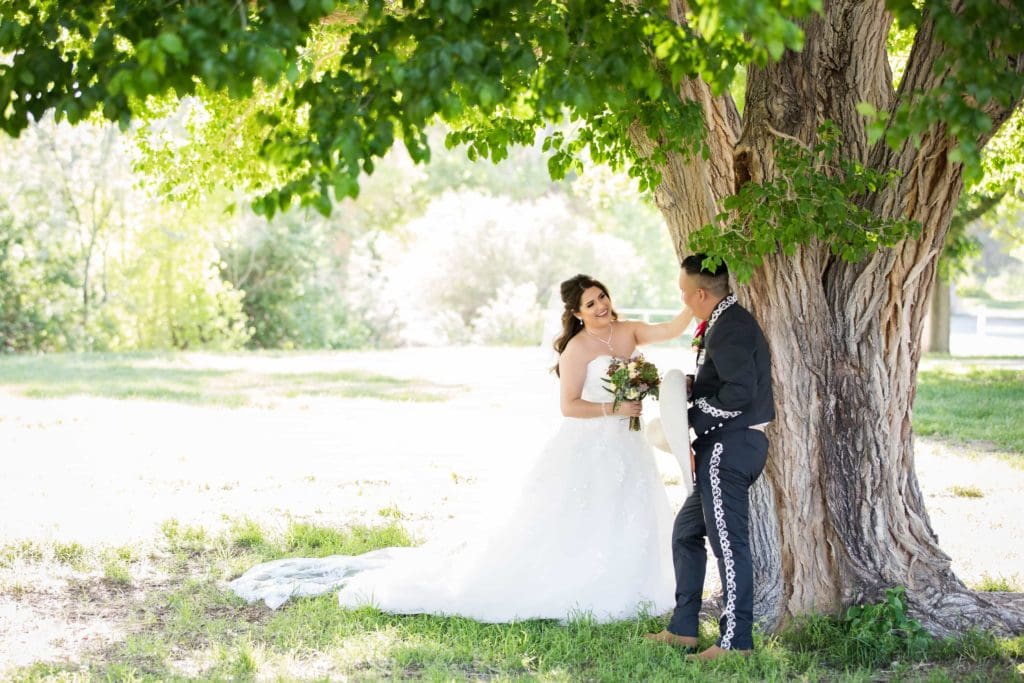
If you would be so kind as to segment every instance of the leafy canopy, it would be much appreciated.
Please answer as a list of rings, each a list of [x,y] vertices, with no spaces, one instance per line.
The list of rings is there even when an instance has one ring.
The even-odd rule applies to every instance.
[[[930,91],[908,93],[893,112],[875,112],[870,106],[862,106],[863,112],[875,119],[869,129],[872,141],[882,137],[894,148],[907,139],[917,140],[937,125],[943,125],[947,133],[957,140],[958,146],[951,154],[951,161],[966,163],[968,181],[978,181],[982,175],[981,152],[977,143],[978,137],[991,131],[993,122],[985,109],[994,103],[1004,108],[1016,106],[1024,89],[1024,0],[962,0],[952,1],[887,0],[887,5],[900,27],[920,26],[926,14],[933,22],[935,36],[944,48],[931,66],[934,74],[946,74],[938,86]]]
[[[417,162],[430,159],[426,128],[440,118],[452,129],[447,144],[465,144],[471,157],[501,161],[513,145],[531,144],[542,134],[554,178],[581,168],[582,157],[630,169],[643,191],[656,186],[667,153],[709,154],[700,107],[673,95],[683,79],[702,78],[716,94],[726,92],[737,71],[750,64],[763,65],[803,46],[800,21],[821,10],[821,0],[701,0],[690,3],[690,14],[677,22],[665,0],[418,0],[353,2],[326,0],[227,1],[99,0],[63,4],[52,0],[12,0],[0,6],[0,127],[14,136],[49,109],[73,122],[98,114],[122,124],[170,111],[170,103],[190,95],[231,112],[230,124],[206,136],[217,143],[186,167],[205,182],[234,181],[259,196],[255,208],[269,216],[299,200],[327,214],[336,200],[358,195],[360,178],[400,139]],[[944,48],[933,68],[946,76],[929,92],[902,92],[894,110],[878,112],[864,104],[860,112],[872,119],[870,134],[894,146],[920,137],[940,124],[958,141],[952,160],[964,162],[976,178],[982,169],[977,140],[994,125],[986,110],[1016,103],[1024,86],[1022,71],[1024,0],[887,0],[887,5],[902,28],[921,26],[929,17]],[[773,207],[769,215],[757,215],[754,189],[730,203],[738,221],[725,226],[727,236],[749,228],[731,249],[734,258],[749,252],[748,265],[760,255],[813,236],[796,229],[786,211],[838,213],[838,205]],[[873,189],[887,174],[844,166],[840,159],[818,159],[845,172],[816,176],[829,196]],[[866,215],[865,229],[853,236],[838,222],[835,252],[853,259],[869,244],[887,244],[908,226],[874,224]],[[644,158],[632,143],[631,131],[639,129],[656,143],[654,154]],[[171,149],[162,164],[172,168],[177,154]],[[829,156],[827,148],[808,153]],[[554,129],[567,118],[572,126]]]
[[[835,124],[825,124],[819,131],[817,144],[808,150],[789,140],[779,140],[775,159],[780,171],[774,179],[760,184],[746,184],[734,195],[725,199],[723,212],[716,217],[716,225],[706,225],[691,236],[690,244],[694,251],[710,254],[704,265],[714,269],[723,260],[730,265],[738,280],[747,282],[763,255],[775,251],[777,243],[789,256],[795,252],[796,245],[809,243],[813,238],[827,245],[833,254],[847,261],[858,261],[881,247],[890,247],[919,229],[920,225],[912,221],[879,219],[849,199],[875,192],[894,179],[892,173],[881,173],[839,156],[840,136]]]
[[[570,136],[550,135],[551,171],[556,177],[577,166],[584,151],[598,162],[631,163],[644,189],[658,182],[656,167],[668,150],[703,151],[703,122],[696,106],[667,95],[685,78],[703,77],[717,93],[726,90],[739,64],[763,63],[801,45],[802,33],[793,20],[820,8],[820,0],[695,2],[689,24],[673,22],[665,2],[616,3],[605,0],[456,0],[343,2],[315,1],[166,3],[162,0],[65,3],[23,1],[6,3],[0,11],[0,51],[10,56],[0,70],[0,101],[6,106],[0,124],[13,136],[50,107],[73,122],[95,112],[124,124],[146,112],[149,98],[223,92],[236,99],[271,91],[259,104],[260,152],[268,167],[258,207],[269,214],[299,198],[329,212],[331,199],[357,195],[359,178],[401,137],[416,161],[429,158],[425,128],[439,117],[455,128],[450,143],[468,143],[471,155],[499,161],[507,156],[509,145],[532,144],[538,132],[567,115],[577,124]],[[641,125],[661,145],[653,160],[638,159],[629,142],[629,126]]]

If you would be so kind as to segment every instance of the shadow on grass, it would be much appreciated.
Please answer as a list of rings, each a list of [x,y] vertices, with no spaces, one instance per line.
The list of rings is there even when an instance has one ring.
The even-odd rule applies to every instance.
[[[37,663],[14,672],[13,681],[38,681],[86,674],[85,680],[243,680],[255,678],[308,678],[312,672],[329,679],[379,680],[383,679],[599,681],[778,681],[795,680],[826,681],[923,680],[934,681],[976,681],[1015,680],[1017,676],[1012,644],[1008,646],[989,636],[976,635],[935,647],[925,659],[888,661],[875,667],[853,665],[834,659],[834,644],[825,643],[810,647],[798,635],[787,638],[757,638],[758,652],[751,658],[736,657],[709,664],[688,663],[675,648],[647,643],[641,635],[664,627],[665,619],[648,617],[601,626],[585,618],[564,624],[552,621],[530,621],[511,624],[483,624],[462,618],[387,615],[371,608],[351,610],[339,608],[333,595],[296,600],[276,612],[243,604],[208,582],[187,582],[174,590],[151,595],[138,610],[138,629],[121,640],[89,654],[86,661]],[[704,646],[713,643],[714,624],[708,621],[701,631]]]
[[[180,367],[154,367],[154,361],[176,362],[175,354],[93,354],[85,355],[56,354],[44,356],[22,356],[0,357],[0,387],[30,398],[58,398],[83,395],[121,400],[156,400],[198,405],[237,407],[256,404],[269,400],[308,397],[363,398],[393,401],[433,402],[447,400],[459,387],[412,379],[404,379],[357,370],[340,370],[335,372],[283,373]]]
[[[224,590],[224,582],[259,560],[298,555],[349,554],[383,546],[412,543],[400,525],[336,529],[291,522],[284,531],[270,532],[244,519],[219,536],[209,536],[202,528],[165,523],[161,547],[171,579],[156,582],[124,606],[130,618],[123,638],[83,654],[78,661],[41,662],[10,672],[14,681],[71,680],[216,680],[339,678],[358,680],[405,679],[449,680],[648,681],[759,680],[862,681],[885,680],[973,681],[1012,680],[1024,654],[1024,637],[1005,642],[984,634],[970,634],[957,641],[934,641],[916,657],[887,654],[868,665],[858,653],[863,647],[842,623],[824,616],[801,620],[779,636],[756,635],[757,651],[751,658],[736,657],[707,665],[688,663],[677,649],[644,641],[643,634],[664,628],[666,617],[646,617],[602,625],[585,616],[562,623],[550,620],[488,625],[459,617],[395,616],[371,608],[341,609],[333,595],[293,600],[277,611],[245,603]],[[702,644],[712,644],[718,626],[711,620],[702,623]]]

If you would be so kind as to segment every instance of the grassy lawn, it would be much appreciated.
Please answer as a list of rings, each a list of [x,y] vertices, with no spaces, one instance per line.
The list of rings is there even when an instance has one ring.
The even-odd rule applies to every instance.
[[[224,680],[317,678],[454,680],[459,679],[574,681],[656,681],[749,680],[871,681],[886,680],[971,681],[1012,680],[1024,662],[1024,637],[1006,640],[975,633],[956,640],[937,640],[921,635],[892,603],[872,607],[857,619],[819,617],[802,621],[777,636],[758,635],[756,656],[703,665],[688,663],[674,648],[646,643],[641,635],[665,626],[661,616],[599,626],[584,617],[566,624],[546,620],[489,626],[461,618],[387,615],[371,608],[341,610],[332,595],[294,600],[276,611],[245,603],[223,589],[224,582],[258,561],[282,557],[359,553],[378,546],[409,545],[412,541],[398,523],[340,530],[293,523],[276,535],[248,521],[236,522],[230,531],[217,536],[169,520],[156,551],[143,558],[133,548],[91,549],[74,543],[45,547],[29,542],[0,547],[0,567],[26,567],[47,562],[72,566],[80,592],[120,596],[125,637],[87,651],[73,661],[39,662],[7,673],[11,681],[74,680]],[[711,621],[702,625],[702,642],[711,644],[717,630]],[[132,598],[132,587],[144,588],[141,599]]]
[[[251,370],[226,370],[187,367],[176,361],[176,354],[56,354],[44,356],[0,356],[0,387],[30,398],[66,397],[80,395],[129,400],[158,400],[200,405],[240,407],[277,399],[316,396],[426,402],[444,401],[460,387],[354,370],[326,372],[262,372]],[[914,427],[917,434],[1024,454],[1024,371],[984,367],[979,361],[941,360],[919,373],[918,393],[914,408]]]
[[[913,416],[915,433],[956,442],[976,444],[1013,453],[1024,453],[1024,370],[981,367],[975,362],[958,362],[950,361],[919,373],[917,393]]]
[[[774,635],[756,634],[756,655],[708,665],[688,664],[678,651],[646,642],[641,636],[666,625],[664,615],[600,626],[583,617],[566,624],[544,620],[491,626],[459,618],[387,615],[373,609],[341,610],[333,596],[293,600],[277,611],[246,604],[225,590],[225,583],[258,562],[285,557],[361,553],[374,548],[415,544],[401,523],[404,515],[395,506],[379,510],[382,526],[330,528],[294,521],[274,530],[245,519],[231,521],[226,531],[216,533],[168,520],[154,541],[137,546],[96,547],[74,542],[45,543],[32,539],[0,539],[0,599],[44,610],[63,609],[68,641],[79,618],[113,627],[113,636],[92,638],[68,654],[0,673],[0,678],[12,681],[330,679],[369,680],[724,681],[1008,681],[1024,677],[1024,636],[1006,640],[975,632],[950,641],[929,638],[905,617],[898,599],[844,615],[807,618]],[[0,357],[0,388],[31,398],[82,395],[129,400],[156,400],[231,407],[260,404],[272,399],[318,395],[421,401],[446,400],[458,387],[350,370],[292,373],[264,371],[191,367],[175,354]],[[917,434],[1019,454],[1024,452],[1024,371],[958,360],[932,359],[920,373],[913,421]],[[991,576],[972,587],[979,591],[1022,591],[1019,577]],[[702,625],[702,645],[712,644],[718,627],[710,621]],[[958,497],[981,497],[981,490],[964,486],[952,492]]]
[[[55,354],[43,356],[0,356],[0,386],[30,398],[44,398],[82,395],[125,400],[158,400],[200,405],[240,407],[275,399],[305,396],[330,396],[338,398],[371,398],[384,400],[430,402],[446,400],[457,387],[410,379],[403,379],[357,370],[346,370],[331,372],[261,372],[250,370],[224,370],[188,367],[176,360],[176,354]]]
[[[1002,300],[982,298],[963,298],[962,301],[969,309],[974,310],[983,307],[990,310],[1024,311],[1024,300]]]

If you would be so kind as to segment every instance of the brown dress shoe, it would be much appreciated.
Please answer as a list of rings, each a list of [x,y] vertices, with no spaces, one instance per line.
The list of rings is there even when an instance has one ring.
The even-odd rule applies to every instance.
[[[753,650],[746,650],[724,649],[716,645],[714,645],[698,654],[690,654],[685,658],[689,661],[701,662],[712,661],[724,656],[735,655],[750,656]]]
[[[644,635],[644,638],[650,641],[679,647],[695,653],[698,643],[697,637],[681,636],[670,632],[665,629],[658,633],[649,633]]]

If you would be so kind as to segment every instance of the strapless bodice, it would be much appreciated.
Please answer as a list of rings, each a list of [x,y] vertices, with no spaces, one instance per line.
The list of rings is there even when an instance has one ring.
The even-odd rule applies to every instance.
[[[611,402],[613,399],[612,395],[608,390],[609,385],[604,380],[608,379],[607,370],[613,358],[610,354],[603,354],[591,360],[588,364],[583,388],[581,394],[581,398],[587,401],[601,403]]]

